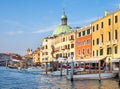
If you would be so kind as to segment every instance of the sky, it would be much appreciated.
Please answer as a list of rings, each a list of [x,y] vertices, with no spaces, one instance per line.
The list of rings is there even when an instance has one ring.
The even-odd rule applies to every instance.
[[[29,48],[33,50],[33,51],[39,47],[42,43],[41,43],[43,38],[47,37],[52,35],[53,31],[55,30],[57,26],[61,24],[61,17],[63,13],[63,7],[64,9],[68,19],[68,25],[72,27],[78,27],[84,26],[89,24],[93,21],[104,16],[104,11],[107,10],[108,10],[109,13],[111,13],[118,9],[118,5],[120,2],[120,0],[0,0],[0,53],[5,53],[7,52],[12,53],[16,53],[21,55],[25,55],[27,47],[28,48]]]

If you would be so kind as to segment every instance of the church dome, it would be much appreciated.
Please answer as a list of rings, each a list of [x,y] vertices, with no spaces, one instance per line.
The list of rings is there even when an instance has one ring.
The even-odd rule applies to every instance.
[[[71,27],[67,25],[67,17],[65,13],[65,11],[61,17],[61,25],[56,28],[53,33],[52,36],[56,36],[62,34],[64,34],[70,32],[72,28]]]
[[[67,33],[71,31],[72,28],[69,26],[65,25],[61,25],[57,27],[53,33],[53,37],[54,36]]]

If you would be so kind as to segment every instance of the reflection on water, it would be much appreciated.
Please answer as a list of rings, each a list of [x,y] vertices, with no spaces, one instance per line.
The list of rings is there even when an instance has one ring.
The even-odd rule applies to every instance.
[[[0,89],[120,89],[118,85],[118,81],[114,79],[114,80],[111,79],[107,80],[103,80],[102,79],[101,84],[97,81],[99,80],[87,80],[75,81],[71,83],[72,82],[65,79],[67,78],[63,77],[56,77],[49,75],[44,75],[40,72],[29,72],[20,70],[12,69],[7,68],[7,69],[4,67],[0,67]]]

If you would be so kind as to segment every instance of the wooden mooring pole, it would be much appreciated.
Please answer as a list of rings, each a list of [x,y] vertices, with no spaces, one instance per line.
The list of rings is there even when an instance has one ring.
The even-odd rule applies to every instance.
[[[62,61],[60,65],[61,69],[61,74],[60,74],[62,77]]]
[[[72,59],[71,66],[71,81],[73,81],[74,70],[74,66],[73,57],[70,59]]]
[[[47,75],[48,64],[46,61],[46,73]]]
[[[101,82],[101,64],[99,60],[99,82]]]
[[[118,77],[119,75],[119,82],[118,80],[119,87],[120,85],[120,59],[119,62],[119,72]]]
[[[66,73],[68,76],[68,60],[67,63],[67,73]]]

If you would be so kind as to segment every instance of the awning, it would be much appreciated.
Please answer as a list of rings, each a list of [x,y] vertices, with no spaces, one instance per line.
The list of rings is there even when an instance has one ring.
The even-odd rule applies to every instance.
[[[119,62],[120,60],[120,58],[114,58],[116,59],[111,59],[110,62]]]
[[[103,60],[107,57],[102,57],[100,58],[95,58],[83,59],[78,60],[78,62],[82,62],[89,63],[97,63],[101,60]]]
[[[67,59],[65,58],[60,57],[56,60],[60,63],[61,62],[66,62]]]

